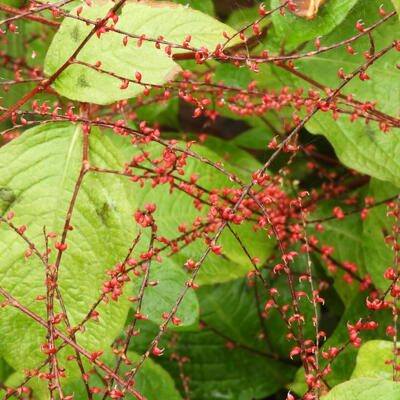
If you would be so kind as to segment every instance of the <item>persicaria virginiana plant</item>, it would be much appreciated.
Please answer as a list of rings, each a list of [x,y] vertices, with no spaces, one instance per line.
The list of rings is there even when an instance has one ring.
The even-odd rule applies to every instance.
[[[0,14],[0,399],[102,400],[111,399],[168,400],[257,399],[400,400],[399,302],[400,298],[400,157],[399,0],[273,0],[269,1],[177,0],[173,2],[142,0],[65,0],[50,2],[30,0],[2,0]]]

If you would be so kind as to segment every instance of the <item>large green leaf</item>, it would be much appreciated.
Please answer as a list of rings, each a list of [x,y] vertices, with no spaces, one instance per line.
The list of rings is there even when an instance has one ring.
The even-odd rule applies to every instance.
[[[169,373],[151,359],[147,359],[136,375],[134,381],[134,388],[147,399],[181,400],[182,398],[177,389],[174,382]],[[66,395],[74,395],[76,399],[87,399],[87,393],[81,379],[70,383],[63,388]],[[101,378],[101,375],[93,374],[90,378],[89,383],[91,387],[105,389],[104,383]],[[110,351],[102,356],[102,361],[112,369],[115,362],[115,357]],[[128,351],[127,356],[129,360],[133,363],[139,362],[141,356],[133,351]],[[122,363],[119,371],[121,376],[128,372],[132,368]],[[100,400],[104,395],[103,393],[93,394],[93,399]],[[131,396],[127,396],[128,399],[134,398]]]
[[[188,278],[181,268],[172,262],[167,258],[160,264],[154,261],[151,267],[149,281],[159,283],[155,286],[150,286],[145,289],[143,301],[142,314],[148,316],[150,320],[160,324],[164,321],[162,314],[168,314],[182,290],[185,282]],[[199,306],[196,295],[193,291],[188,291],[179,307],[176,317],[183,320],[178,326],[187,327],[193,325],[198,321]],[[138,294],[142,279],[136,279],[134,283],[134,295]]]
[[[394,221],[392,217],[387,216],[387,209],[386,205],[381,205],[371,209],[369,214],[363,225],[363,248],[365,256],[366,269],[371,276],[375,286],[383,291],[387,289],[391,282],[384,277],[384,273],[387,268],[393,265],[395,254],[390,245],[386,243],[385,236],[393,234],[392,229]],[[376,201],[382,201],[398,194],[400,190],[396,187],[385,182],[380,181],[376,179],[372,179],[369,185],[368,197],[374,197]]]
[[[398,13],[399,13],[400,13],[400,1],[398,0],[392,0],[393,5]],[[400,15],[398,14],[399,19],[400,17]]]
[[[385,340],[371,340],[362,345],[357,356],[356,366],[352,374],[352,379],[359,378],[376,378],[392,380],[393,376],[393,365],[385,363],[388,360],[393,359],[393,342]]]
[[[245,148],[261,150],[266,150],[269,142],[273,139],[274,135],[272,131],[266,126],[262,128],[260,127],[256,127],[248,130],[239,135],[232,140],[232,142],[239,146],[241,146]]]
[[[1,210],[2,216],[11,210],[15,212],[14,223],[18,226],[23,224],[28,227],[26,235],[44,252],[43,226],[50,232],[61,233],[71,197],[80,169],[82,153],[82,133],[79,125],[69,124],[47,124],[28,130],[20,137],[0,149],[0,192],[2,196]],[[137,208],[132,193],[126,181],[118,177],[89,173],[84,179],[78,196],[71,222],[74,229],[69,232],[67,239],[68,248],[63,255],[59,273],[59,286],[72,326],[78,324],[87,313],[91,304],[99,297],[102,281],[107,279],[104,270],[113,269],[115,264],[124,258],[135,234],[132,212]],[[0,251],[2,262],[0,268],[0,285],[24,305],[45,318],[45,303],[34,299],[39,295],[45,295],[46,291],[44,283],[45,275],[44,267],[34,255],[24,260],[27,244],[2,222],[0,226]],[[14,369],[35,367],[47,357],[39,350],[39,344],[45,342],[46,330],[24,314],[9,306],[0,310],[0,353]],[[90,351],[103,349],[110,345],[117,334],[123,326],[129,307],[128,300],[122,299],[117,302],[103,303],[99,306],[100,323],[90,320],[86,326],[86,332],[77,334],[78,342]],[[110,141],[96,128],[90,135],[90,159],[94,164],[107,168],[118,168],[121,162],[118,153]],[[50,254],[50,263],[54,263],[56,252]],[[132,286],[128,283],[125,291],[130,292]],[[29,340],[21,340],[29,331]],[[58,306],[54,312],[61,312]]]
[[[292,13],[287,11],[284,16],[277,12],[272,14],[272,18],[274,29],[274,39],[280,42],[284,39],[286,48],[292,49],[302,43],[320,36],[325,35],[332,31],[335,27],[341,23],[349,12],[359,0],[328,0],[319,10],[317,15],[311,20],[296,16]],[[271,7],[275,7],[279,5],[279,0],[272,0]]]
[[[343,383],[335,387],[325,396],[323,396],[323,400],[398,400],[400,391],[400,383],[380,379],[364,378],[357,379],[353,379]]]
[[[187,5],[192,8],[198,10],[202,12],[210,15],[213,16],[215,15],[214,4],[212,0],[173,0],[175,3],[183,5]]]
[[[4,382],[8,376],[12,373],[13,370],[12,369],[6,362],[3,358],[0,358],[0,382]]]
[[[377,122],[371,121],[367,126],[363,117],[351,123],[347,114],[340,115],[338,121],[334,120],[330,112],[326,113],[319,111],[306,126],[309,131],[315,134],[323,134],[332,144],[339,159],[347,166],[380,179],[400,185],[399,163],[397,155],[400,149],[400,142],[395,128],[385,134],[378,127]],[[357,76],[343,90],[344,94],[353,93],[355,99],[362,102],[370,101],[377,102],[377,109],[394,117],[400,106],[400,84],[399,73],[396,67],[398,56],[397,51],[393,50],[386,54],[369,67],[367,72],[371,79],[367,81],[361,81]],[[306,57],[295,61],[295,65],[302,73],[327,87],[334,88],[341,84],[337,74],[338,69],[342,66],[345,74],[352,72],[365,62],[364,51],[369,51],[371,45],[367,35],[351,44],[357,54],[351,55],[342,47],[311,57]],[[377,10],[382,3],[385,10],[389,11],[393,9],[390,2],[377,0],[369,1],[363,0],[358,2],[346,19],[329,35],[321,39],[325,45],[333,44],[354,36],[356,22],[361,19],[367,27],[378,21],[380,16]],[[391,44],[394,39],[399,36],[400,28],[397,19],[393,17],[373,31],[376,52]],[[275,66],[265,68],[261,78],[270,83],[271,72],[283,86],[302,87],[309,86],[305,81]],[[301,52],[315,50],[314,44],[309,44]],[[323,7],[328,7],[330,1]]]
[[[364,245],[362,236],[363,224],[359,214],[356,214],[348,215],[344,220],[332,219],[323,223],[323,232],[318,232],[313,228],[309,230],[318,238],[319,242],[318,247],[320,248],[324,245],[335,248],[331,256],[340,263],[347,262],[354,263],[357,267],[356,275],[361,278],[365,275],[365,265],[363,249]],[[336,272],[327,271],[328,275],[335,277],[334,286],[344,303],[350,302],[352,298],[359,290],[358,281],[354,282],[350,285],[342,279],[345,272],[338,267]],[[319,203],[316,210],[309,219],[316,219],[330,217],[333,215],[333,208],[337,205],[337,201],[328,200]],[[354,206],[346,206],[344,203],[341,207],[344,212],[353,210]],[[326,261],[321,262],[327,270]]]
[[[248,285],[248,279],[239,279],[235,281],[200,288],[198,292],[201,310],[201,319],[233,339],[241,343],[260,350],[280,355],[284,359],[288,360],[290,351],[293,344],[286,339],[284,335],[276,335],[275,332],[281,332],[286,329],[285,324],[277,310],[270,310],[264,322],[266,333],[260,324],[257,304],[255,295],[258,293],[260,311],[270,298],[263,290],[260,283],[256,290]],[[266,278],[270,282],[270,286],[278,289],[279,293],[277,300],[278,304],[282,306],[291,302],[291,297],[286,276],[280,275],[272,279],[267,273]],[[300,309],[306,320],[311,319],[314,314],[312,304],[308,301],[300,301]],[[314,333],[312,324],[303,324],[303,334],[307,339],[312,337]],[[308,291],[308,282],[302,282],[296,285],[296,291]],[[259,333],[269,336],[264,340],[259,340]],[[305,256],[298,263],[304,266]],[[294,270],[298,271],[298,265],[293,265]]]
[[[185,374],[191,377],[189,384],[191,398],[197,400],[222,399],[234,399],[249,400],[255,398],[263,398],[276,392],[286,384],[294,372],[294,367],[289,364],[266,357],[261,353],[272,353],[267,341],[258,337],[262,332],[257,311],[254,288],[249,287],[246,280],[240,279],[235,281],[211,286],[205,286],[199,289],[198,293],[201,309],[201,319],[207,324],[228,337],[224,338],[205,328],[195,333],[180,333],[178,341],[176,351],[181,356],[189,357],[190,361],[184,365]],[[276,343],[279,339],[274,340],[273,333],[277,331],[276,324],[271,320],[267,330],[271,340]],[[254,352],[235,346],[230,349],[227,345],[230,340],[238,342],[254,350]],[[170,370],[176,370],[175,364],[164,357],[159,361]]]
[[[161,35],[167,40],[173,43],[182,44],[189,33],[192,38],[190,45],[199,47],[204,46],[213,51],[216,44],[225,40],[222,35],[223,31],[233,35],[234,30],[205,14],[184,6],[166,2],[129,2],[123,7],[116,26],[120,30],[139,35],[145,34],[149,38],[156,38]],[[82,61],[93,64],[100,60],[103,69],[124,77],[134,79],[136,70],[142,73],[142,82],[154,84],[161,84],[172,78],[181,68],[166,54],[163,49],[157,50],[152,42],[144,41],[141,47],[137,47],[137,40],[130,39],[125,47],[122,41],[123,36],[114,32],[109,32],[98,38],[93,36],[79,54],[77,58]],[[100,104],[106,104],[122,99],[136,96],[144,90],[142,85],[131,83],[127,89],[120,90],[121,80],[81,65],[74,64],[68,67],[55,81],[54,88],[61,94],[71,99]],[[67,18],[63,22],[50,46],[45,63],[45,71],[47,75],[53,74],[70,57],[92,28],[81,21]],[[93,20],[103,18],[114,5],[110,0],[106,2],[95,2],[92,7],[84,6],[81,16]]]
[[[366,307],[365,302],[367,294],[363,292],[354,297],[348,304],[335,330],[323,346],[323,350],[326,351],[331,347],[339,348],[349,340],[349,331],[346,325],[349,323],[353,325],[359,320],[367,317],[370,310]],[[350,345],[335,358],[332,364],[332,372],[325,377],[331,387],[339,384],[349,379],[356,365],[357,356],[359,349]],[[362,330],[360,334],[363,342],[376,339],[387,339],[385,328],[392,323],[393,318],[390,311],[383,309],[373,315],[372,320],[378,323],[378,328],[371,330]],[[307,389],[307,385],[305,384],[304,369],[300,368],[297,372],[293,383],[290,384],[290,388],[298,394],[303,396]],[[327,360],[321,357],[320,362],[321,368],[327,364]]]
[[[189,358],[190,362],[186,363],[184,368],[185,373],[192,378],[189,383],[191,398],[195,400],[228,399],[232,400],[236,399],[247,400],[255,398],[263,398],[279,390],[290,379],[294,368],[249,352],[240,348],[229,350],[226,345],[227,341],[208,331],[201,331],[197,333],[185,333],[180,335],[177,345],[178,354]],[[162,364],[171,370],[175,367],[165,360],[161,360]]]

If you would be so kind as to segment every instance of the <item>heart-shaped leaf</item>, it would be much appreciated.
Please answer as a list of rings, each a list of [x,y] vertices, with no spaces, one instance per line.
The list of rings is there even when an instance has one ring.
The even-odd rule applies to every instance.
[[[0,151],[0,211],[3,216],[11,210],[16,213],[13,221],[17,226],[27,225],[26,234],[41,252],[45,250],[42,230],[44,225],[47,232],[61,234],[74,187],[79,173],[82,156],[82,133],[79,125],[69,124],[47,124],[25,131],[22,136],[2,147]],[[111,269],[125,257],[135,234],[135,228],[132,214],[136,208],[134,198],[126,180],[102,174],[89,173],[84,178],[78,195],[71,222],[74,229],[68,233],[67,240],[68,247],[63,256],[59,271],[59,286],[72,326],[79,324],[95,301],[99,298],[102,281],[107,280],[104,270]],[[27,244],[2,222],[0,228],[0,253],[1,257],[0,274],[0,285],[24,305],[46,319],[45,301],[35,301],[35,297],[46,295],[45,278],[45,268],[35,255],[24,259],[24,255],[28,248]],[[16,369],[37,367],[47,356],[40,351],[39,344],[47,341],[45,329],[20,311],[9,306],[0,309],[0,353],[9,364]],[[98,323],[93,320],[88,321],[85,333],[77,333],[77,342],[89,351],[98,351],[110,345],[123,326],[130,304],[122,298],[118,302],[102,303],[97,310],[100,314]],[[118,153],[109,140],[96,128],[90,135],[90,161],[105,168],[117,168],[121,162]],[[54,239],[50,239],[50,263],[54,263],[56,252],[53,245]],[[123,290],[130,291],[131,284]],[[58,306],[54,313],[61,312]],[[24,340],[28,331],[30,336]],[[63,322],[57,326],[63,328]]]
[[[201,12],[176,3],[143,1],[133,1],[127,3],[122,9],[115,28],[128,33],[155,39],[162,35],[166,41],[182,45],[190,32],[191,38],[190,45],[197,47],[207,47],[211,52],[218,43],[227,40],[221,35],[225,31],[229,36],[236,32],[232,28]],[[115,32],[109,31],[98,38],[95,34],[78,54],[77,59],[93,65],[100,61],[102,69],[128,79],[135,79],[135,74],[138,70],[142,75],[142,82],[152,84],[162,84],[172,78],[181,68],[164,52],[165,44],[158,50],[153,42],[143,40],[141,47],[137,45],[138,40],[129,38],[125,46],[123,42],[124,36]],[[121,79],[102,73],[84,65],[72,64],[55,80],[54,87],[60,94],[74,100],[102,104],[108,104],[118,100],[134,97],[143,91],[144,86],[132,83],[124,90],[120,89]],[[79,20],[66,18],[62,23],[49,48],[45,62],[45,73],[49,76],[56,72],[70,57],[89,33],[94,26]],[[96,0],[91,7],[84,5],[81,16],[94,21],[99,18],[104,18],[115,4],[111,1]],[[183,51],[174,49],[173,53]],[[76,14],[76,9],[70,12]]]

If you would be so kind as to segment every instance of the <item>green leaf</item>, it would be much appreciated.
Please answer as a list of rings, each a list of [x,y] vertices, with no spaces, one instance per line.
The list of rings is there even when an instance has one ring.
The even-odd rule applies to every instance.
[[[224,85],[239,88],[247,89],[248,84],[251,82],[252,78],[251,74],[248,68],[244,67],[237,67],[231,64],[224,63],[217,66],[215,70],[215,74],[213,80],[217,83],[222,81]]]
[[[135,110],[139,120],[146,121],[149,123],[158,123],[162,127],[167,127],[170,129],[179,129],[179,101],[177,97],[174,97],[163,103],[145,105],[145,107],[140,107]]]
[[[0,382],[4,382],[6,379],[13,371],[12,369],[3,358],[0,357]]]
[[[30,379],[28,383],[23,386],[31,388],[32,395],[41,400],[45,400],[49,399],[47,382],[35,376]],[[0,382],[5,384],[6,387],[16,388],[20,387],[22,381],[26,378],[26,374],[21,371],[17,371],[19,372],[14,372],[8,376],[6,380]],[[0,389],[0,396],[3,398],[8,394],[5,390]],[[14,395],[9,398],[15,400],[20,400],[22,397]]]
[[[263,293],[260,284],[256,289],[249,286],[247,278],[225,283],[209,286],[201,287],[198,292],[201,311],[201,319],[233,339],[241,343],[260,350],[280,355],[284,359],[288,360],[292,344],[288,342],[284,335],[277,335],[273,332],[282,332],[285,328],[285,324],[277,310],[270,310],[264,322],[268,336],[265,340],[259,340],[259,334],[264,333],[260,321],[255,294],[258,293],[261,311],[269,298]],[[273,279],[267,278],[273,288],[277,288],[279,292],[278,303],[280,307],[291,302],[290,292],[287,288],[287,276],[279,275]],[[312,306],[309,302],[300,301],[300,309],[306,320],[311,318],[314,314]],[[303,327],[303,332],[306,337],[313,334],[313,326],[306,323]],[[307,283],[303,282],[296,286],[297,291],[308,291]],[[294,268],[298,269],[300,262]],[[303,256],[301,262],[306,261]]]
[[[135,376],[134,383],[134,388],[146,398],[150,399],[183,400],[175,385],[174,381],[167,371],[149,357],[139,370]],[[80,379],[64,387],[64,392],[70,395],[74,394],[76,399],[83,399],[87,398],[87,393],[81,379]],[[92,387],[104,388],[104,384],[97,374],[93,374],[90,378],[89,384]],[[107,353],[102,356],[102,361],[112,369],[115,357],[111,353]],[[134,364],[139,362],[141,355],[129,350],[126,357]],[[131,367],[127,366],[122,362],[120,370],[120,375],[122,376],[129,371]],[[100,400],[104,395],[101,393],[93,395],[93,399]]]
[[[385,240],[386,236],[392,234],[392,228],[394,221],[392,217],[387,216],[387,206],[384,204],[379,206],[372,208],[363,225],[363,234],[362,239],[364,244],[363,247],[365,258],[366,268],[377,288],[383,291],[387,289],[391,282],[384,278],[384,273],[387,268],[393,265],[395,253],[391,248],[391,244],[387,244]],[[380,181],[376,179],[371,179],[369,186],[368,196],[373,198],[378,202],[389,198],[398,195],[400,191],[398,188],[385,182]]]
[[[356,366],[352,374],[352,379],[361,378],[376,378],[392,380],[393,378],[393,368],[392,364],[385,364],[385,361],[393,359],[393,342],[382,340],[371,340],[362,345],[357,355]]]
[[[142,394],[149,399],[158,399],[181,400],[181,396],[175,386],[174,380],[171,377],[167,371],[151,359],[147,359],[135,377],[135,388]],[[128,356],[129,360],[134,363],[138,363],[141,357],[139,354],[129,351]],[[122,373],[128,372],[130,367],[123,366],[121,369]]]
[[[265,126],[264,128],[259,127],[250,129],[244,132],[238,136],[233,139],[232,142],[239,146],[246,148],[253,149],[266,150],[269,142],[273,139],[274,135],[272,131],[271,131],[269,127]]]
[[[258,12],[258,5],[253,7],[241,7],[234,10],[230,13],[226,22],[229,25],[237,30],[243,29],[243,27],[259,18],[260,16]],[[266,23],[264,19],[261,23],[262,25]]]
[[[367,317],[369,309],[365,306],[365,300],[368,294],[365,291],[357,295],[346,305],[346,309],[337,325],[335,330],[323,346],[323,351],[328,351],[329,347],[334,347],[338,348],[347,342],[349,338],[349,331],[347,327],[347,323],[354,324],[359,320]],[[357,356],[359,349],[349,345],[334,360],[332,366],[332,373],[326,376],[327,383],[332,387],[350,379],[352,373],[356,365]],[[378,327],[373,330],[362,330],[361,337],[363,342],[376,339],[387,339],[385,328],[392,323],[393,318],[390,310],[384,309],[373,315],[373,320],[378,323]],[[303,396],[307,389],[307,385],[305,384],[304,369],[300,368],[297,372],[294,381],[289,385],[290,389]],[[320,360],[320,367],[322,368],[327,364],[327,360],[321,357]]]
[[[150,276],[149,281],[158,282],[157,286],[149,286],[145,289],[142,308],[142,314],[148,316],[151,321],[160,324],[164,321],[161,314],[166,313],[168,314],[183,288],[188,276],[183,271],[180,266],[176,265],[167,258],[162,261],[161,265],[153,260],[150,272]],[[196,324],[198,320],[199,308],[198,300],[194,291],[188,291],[179,307],[176,317],[182,319],[182,321],[179,326],[186,327]],[[133,292],[135,297],[139,291],[142,279],[135,279]],[[174,326],[171,324],[171,328]]]
[[[282,16],[279,12],[272,13],[272,18],[274,29],[274,34],[270,36],[273,37],[275,41],[281,43],[284,39],[286,49],[292,49],[304,42],[329,33],[344,20],[346,16],[354,6],[358,0],[329,0],[319,8],[318,14],[311,20],[296,16],[292,12],[286,11],[286,15]],[[272,0],[271,5],[272,9],[280,4],[279,0]]]
[[[189,383],[191,399],[196,400],[212,400],[222,399],[233,400],[237,399],[246,400],[257,398],[263,398],[274,393],[284,386],[293,373],[293,368],[274,360],[270,360],[258,355],[239,348],[231,350],[227,349],[225,340],[208,331],[202,331],[197,333],[185,333],[180,335],[177,345],[177,352],[182,356],[188,357],[190,361],[184,365],[185,375],[192,377]],[[174,368],[171,361],[163,359],[161,363],[170,370]]]
[[[323,400],[398,400],[400,391],[400,383],[396,382],[390,382],[386,380],[367,378],[361,378],[357,379],[353,379],[343,383],[333,388],[327,395],[322,397]]]
[[[213,16],[215,15],[214,4],[212,0],[172,0],[176,3],[186,6],[188,5],[190,7],[197,10],[209,15]]]
[[[313,228],[309,230],[318,238],[319,242],[318,246],[320,249],[323,244],[334,248],[332,256],[337,262],[349,262],[357,265],[357,276],[362,278],[366,272],[364,256],[364,243],[362,235],[363,229],[363,223],[358,213],[346,216],[344,220],[333,219],[323,222],[323,232],[318,232]],[[336,278],[334,282],[334,287],[345,304],[349,303],[354,295],[358,293],[359,287],[357,280],[350,285],[342,279],[345,272],[339,268],[333,274],[326,266],[326,262],[322,260],[322,264],[327,271],[328,275]],[[323,202],[318,203],[317,208],[310,219],[321,219],[333,216],[333,208],[337,205],[337,201],[328,200]],[[349,206],[343,205],[340,206],[344,212],[354,210],[355,205]]]
[[[400,17],[400,1],[398,0],[392,0],[392,3],[398,14],[399,19]]]
[[[82,134],[79,124],[43,124],[25,132],[21,136],[0,149],[0,193],[7,193],[6,200],[2,202],[1,211],[3,215],[11,210],[15,212],[14,223],[18,226],[24,225],[28,227],[26,234],[35,244],[42,253],[45,249],[42,228],[46,226],[46,231],[61,234],[74,187],[79,174],[82,156]],[[89,173],[85,177],[79,192],[71,222],[74,229],[68,233],[67,242],[68,248],[63,256],[59,274],[59,285],[72,327],[77,325],[84,318],[90,307],[99,297],[102,281],[106,279],[105,270],[112,268],[125,257],[132,241],[136,235],[132,215],[136,207],[132,192],[125,179],[104,174]],[[0,252],[2,259],[0,270],[0,285],[24,305],[46,319],[45,303],[34,299],[39,295],[45,295],[46,291],[44,283],[45,273],[44,267],[35,255],[24,260],[24,254],[28,248],[26,243],[2,222],[0,226]],[[14,369],[34,368],[47,357],[39,349],[39,344],[45,342],[46,330],[20,311],[10,306],[0,309],[0,353]],[[103,303],[98,307],[100,323],[90,320],[86,325],[86,333],[77,333],[77,341],[89,351],[97,351],[110,345],[123,326],[129,307],[129,302],[124,298],[117,302]],[[121,164],[118,153],[110,141],[95,128],[90,135],[90,161],[96,166],[115,169]],[[54,264],[56,253],[51,239],[50,246],[53,250],[48,261]],[[20,339],[29,331],[29,341]],[[128,283],[124,290],[130,292],[132,285]],[[56,306],[55,314],[61,310]]]
[[[397,155],[400,150],[400,142],[394,129],[386,133],[381,131],[376,122],[372,121],[367,125],[362,117],[351,123],[348,115],[342,114],[336,122],[330,112],[326,113],[319,111],[305,126],[311,133],[324,135],[333,146],[338,157],[345,165],[358,171],[400,186],[399,161]],[[343,89],[342,94],[353,94],[355,99],[362,102],[372,101],[377,103],[377,109],[390,115],[395,115],[395,110],[400,109],[400,84],[399,73],[396,69],[398,58],[396,50],[391,50],[368,68],[367,72],[371,79],[367,81],[361,81],[357,76]],[[368,36],[364,36],[351,45],[357,53],[351,56],[343,46],[312,57],[305,57],[295,63],[297,68],[305,75],[330,88],[335,88],[340,84],[340,80],[337,76],[338,69],[342,66],[345,74],[352,72],[365,62],[364,51],[369,51],[370,47]],[[362,20],[368,27],[379,20],[380,16],[377,10],[382,3],[386,11],[391,11],[392,7],[389,1],[375,0],[368,2],[368,8],[365,1],[359,1],[345,20],[329,35],[321,39],[323,45],[330,45],[351,37],[355,35],[355,25],[358,20]],[[377,52],[389,45],[399,35],[400,29],[398,21],[393,17],[373,31],[375,47]],[[271,72],[282,85],[295,87],[304,86],[306,82],[277,67],[267,67],[263,74],[267,79]],[[301,51],[305,53],[316,48],[314,44],[310,44]],[[323,8],[334,2],[329,1]]]
[[[145,34],[149,38],[157,38],[160,34],[169,42],[182,44],[190,31],[192,39],[191,45],[197,47],[204,46],[213,50],[217,43],[224,41],[222,31],[233,34],[234,30],[209,16],[198,11],[177,4],[165,2],[159,3],[146,3],[130,2],[123,7],[116,28],[139,35]],[[137,40],[129,39],[125,47],[122,42],[123,36],[111,31],[99,37],[92,37],[77,56],[78,60],[93,64],[100,60],[102,64],[101,68],[126,78],[134,79],[136,71],[141,71],[143,83],[161,84],[172,78],[181,68],[172,59],[165,54],[163,47],[158,51],[152,42],[144,41],[141,47],[137,47]],[[128,89],[120,90],[121,80],[82,65],[72,64],[55,81],[54,88],[61,94],[71,99],[100,104],[107,104],[119,100],[135,96],[143,91],[144,86],[130,82]],[[66,18],[54,38],[47,54],[45,65],[45,72],[48,76],[54,74],[68,59],[91,30],[93,25],[88,26],[82,21]],[[105,3],[95,3],[91,8],[85,5],[81,15],[92,20],[103,18],[114,5],[110,0]]]
[[[23,3],[22,0],[5,0],[1,2],[4,4],[15,8],[19,8],[22,4]]]
[[[292,376],[295,367],[286,363],[265,357],[262,353],[272,353],[268,341],[257,337],[263,332],[260,323],[255,300],[255,289],[249,286],[246,279],[240,279],[232,282],[202,287],[198,290],[201,310],[201,320],[228,337],[224,338],[205,328],[196,333],[188,333],[184,332],[179,334],[176,351],[182,357],[188,357],[191,361],[184,364],[184,371],[186,375],[191,377],[189,384],[191,398],[195,400],[228,399],[234,399],[249,400],[255,398],[264,398],[274,393],[284,386]],[[169,370],[177,372],[175,363],[170,361],[168,357],[164,357],[159,360]],[[278,331],[272,318],[266,332],[271,332],[270,339],[275,342],[280,340],[271,333]],[[254,350],[253,352],[236,346],[230,349],[226,346],[230,339]],[[274,348],[279,354],[278,349]]]

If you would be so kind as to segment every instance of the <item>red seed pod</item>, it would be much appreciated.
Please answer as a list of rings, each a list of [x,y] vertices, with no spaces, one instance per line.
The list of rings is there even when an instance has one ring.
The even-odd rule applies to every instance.
[[[363,22],[360,20],[359,19],[356,23],[356,27],[358,31],[359,30],[361,32],[365,31],[364,30],[363,26]]]
[[[382,6],[379,7],[379,12],[381,16],[386,16],[387,15]]]
[[[121,83],[120,89],[124,90],[124,89],[128,88],[129,84],[129,81],[127,80],[122,80],[122,85]]]
[[[156,346],[152,349],[152,354],[156,356],[162,356],[164,351],[164,349],[161,349]]]
[[[339,68],[338,72],[337,73],[337,74],[340,79],[344,79],[345,77],[343,70],[343,68]]]
[[[128,42],[128,37],[126,36],[124,36],[122,40],[123,41],[123,45],[126,46]]]
[[[365,51],[364,54],[364,58],[368,60],[369,59],[371,58],[371,54],[370,56],[369,52]]]
[[[253,31],[256,35],[260,35],[261,33],[260,28],[258,24],[254,24],[253,27]]]
[[[318,50],[321,46],[320,37],[317,37],[315,41],[315,46]]]
[[[351,54],[355,54],[355,52],[353,48],[348,44],[346,47],[346,51]]]

